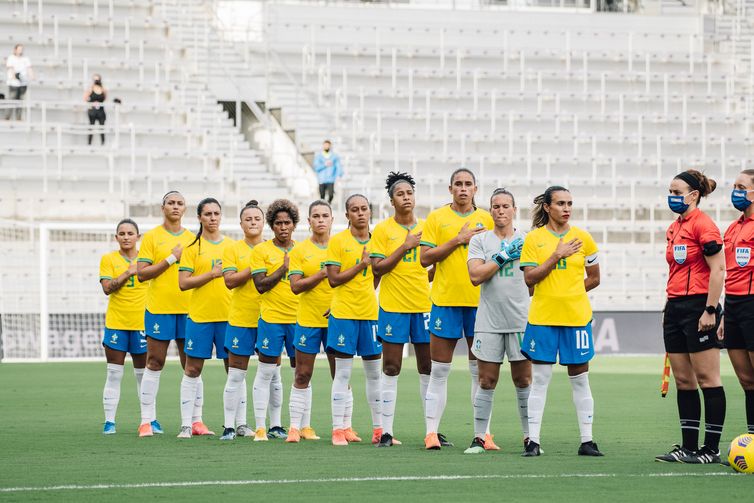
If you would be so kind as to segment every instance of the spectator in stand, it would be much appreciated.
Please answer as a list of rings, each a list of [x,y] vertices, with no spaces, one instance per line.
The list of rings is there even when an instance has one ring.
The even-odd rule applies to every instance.
[[[318,179],[320,196],[322,200],[326,200],[331,204],[334,196],[334,186],[337,179],[343,177],[343,170],[339,155],[331,151],[332,144],[329,140],[324,140],[322,150],[315,155],[313,166]]]
[[[7,74],[7,82],[9,89],[9,94],[8,99],[13,100],[23,100],[26,92],[29,81],[34,78],[31,62],[28,57],[23,56],[23,50],[24,48],[22,44],[16,44],[12,54],[8,56],[6,64]],[[16,120],[21,120],[23,107],[18,107],[14,108],[9,108],[6,116],[6,120],[10,120],[14,110],[16,115]]]
[[[103,87],[101,75],[93,74],[93,82],[89,89],[84,93],[84,101],[92,104],[88,111],[89,125],[93,125],[98,122],[100,126],[104,126],[106,119],[105,109],[103,104],[106,99],[107,93],[106,89]],[[100,134],[101,140],[101,144],[104,145],[105,139],[104,129],[102,129]],[[88,136],[88,144],[91,145],[93,136],[90,132]]]

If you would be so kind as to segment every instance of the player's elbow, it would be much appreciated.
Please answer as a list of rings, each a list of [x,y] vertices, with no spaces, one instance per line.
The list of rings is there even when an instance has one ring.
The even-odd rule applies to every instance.
[[[473,273],[470,271],[469,277],[472,284],[474,287],[481,285],[484,281],[478,275]]]
[[[430,258],[432,257],[427,257],[425,253],[422,253],[420,258],[420,262],[421,266],[425,268],[429,267],[434,264],[434,261]]]

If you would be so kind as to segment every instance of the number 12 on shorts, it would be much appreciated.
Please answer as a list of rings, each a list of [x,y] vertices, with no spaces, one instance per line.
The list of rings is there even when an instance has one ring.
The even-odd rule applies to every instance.
[[[590,346],[589,341],[589,334],[587,330],[575,330],[576,344],[576,349],[588,350]]]

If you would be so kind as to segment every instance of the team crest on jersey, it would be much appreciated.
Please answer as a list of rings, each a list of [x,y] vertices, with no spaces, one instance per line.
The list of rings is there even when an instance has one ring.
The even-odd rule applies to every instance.
[[[268,349],[269,340],[268,338],[264,338],[262,342],[262,348],[264,349]]]
[[[745,247],[736,247],[735,254],[736,262],[740,267],[744,267],[749,264],[751,252],[751,248]]]
[[[434,324],[435,331],[436,330],[441,330],[442,322],[443,321],[439,318],[437,318]]]
[[[340,334],[338,338],[338,346],[345,346],[345,338],[343,334]]]
[[[390,336],[392,336],[392,326],[389,324],[385,326],[385,335],[389,337]]]
[[[306,344],[306,340],[307,340],[306,336],[302,334],[300,338],[299,343],[301,346],[305,346]]]
[[[673,255],[674,259],[678,264],[682,264],[686,261],[687,255],[687,245],[673,245]]]
[[[159,334],[160,332],[160,325],[157,323],[155,323],[153,327],[153,333],[155,334]]]
[[[234,348],[238,348],[238,344],[239,340],[237,337],[234,337],[232,341],[232,347]]]

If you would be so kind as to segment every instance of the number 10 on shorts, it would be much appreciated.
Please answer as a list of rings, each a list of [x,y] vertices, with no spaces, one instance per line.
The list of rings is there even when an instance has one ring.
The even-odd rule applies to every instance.
[[[583,350],[587,350],[590,348],[589,339],[589,334],[587,330],[575,330],[576,345],[576,349]]]

